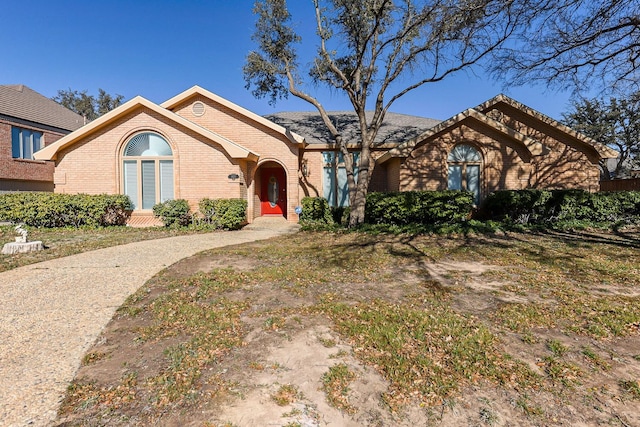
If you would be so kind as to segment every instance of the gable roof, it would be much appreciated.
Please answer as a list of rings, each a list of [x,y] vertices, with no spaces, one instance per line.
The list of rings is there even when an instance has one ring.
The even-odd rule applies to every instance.
[[[439,123],[439,120],[396,113],[387,112],[374,142],[376,146],[391,143],[398,144],[422,133],[425,129],[430,128]],[[334,143],[333,139],[318,112],[282,112],[264,116],[268,119],[305,136],[305,140],[311,145],[318,144],[330,145]],[[359,139],[359,124],[357,114],[353,111],[332,111],[327,114],[337,126],[347,141],[353,141]],[[370,120],[374,112],[367,112],[366,117]]]
[[[0,114],[31,122],[40,124],[67,131],[74,131],[84,125],[84,118],[80,115],[59,104],[24,85],[0,85]]]
[[[490,117],[486,114],[501,103],[505,104],[522,112],[538,121],[550,126],[595,150],[601,158],[617,157],[618,153],[614,150],[560,123],[553,119],[510,98],[503,94],[500,94],[476,107],[464,111],[442,122],[386,153],[378,159],[378,163],[383,163],[395,157],[407,157],[419,143],[442,132],[457,126],[465,120],[475,120],[486,125],[507,136],[525,145],[532,155],[542,154],[543,146],[540,142],[511,128],[505,124]]]
[[[258,158],[257,154],[232,141],[202,127],[140,96],[136,97],[100,117],[78,130],[64,137],[52,144],[34,153],[34,158],[41,160],[52,160],[56,158],[59,151],[77,142],[82,138],[91,134],[109,125],[121,117],[139,108],[145,107],[164,117],[193,131],[205,138],[222,146],[231,158],[250,159],[254,160]]]
[[[160,106],[169,110],[173,110],[176,106],[192,97],[199,95],[209,99],[258,123],[285,136],[294,144],[305,144],[305,138],[274,122],[268,119],[250,111],[203,88],[197,85],[195,85],[189,89],[160,104]]]
[[[393,157],[407,157],[416,146],[421,142],[427,139],[457,126],[462,122],[470,119],[484,124],[494,129],[500,133],[510,138],[523,144],[532,155],[540,155],[543,151],[543,147],[540,142],[506,126],[502,123],[495,120],[473,109],[468,109],[440,123],[424,132],[418,136],[395,148],[386,153],[378,159],[378,163],[383,163]]]
[[[559,122],[546,115],[519,102],[503,94],[498,95],[474,108],[483,113],[485,113],[501,104],[507,105],[522,112],[535,119],[547,125],[555,128],[561,132],[576,139],[580,142],[594,149],[601,158],[616,158],[619,154],[617,151],[575,130],[570,127]]]

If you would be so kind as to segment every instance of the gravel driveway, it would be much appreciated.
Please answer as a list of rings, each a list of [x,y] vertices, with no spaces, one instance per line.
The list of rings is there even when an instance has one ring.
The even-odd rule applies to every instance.
[[[293,231],[297,228],[283,222],[255,223],[239,231],[175,237],[141,242],[93,251],[30,265],[0,273],[0,426],[47,426],[53,421],[68,384],[72,381],[83,356],[124,300],[157,272],[181,259],[207,249],[265,239]]]

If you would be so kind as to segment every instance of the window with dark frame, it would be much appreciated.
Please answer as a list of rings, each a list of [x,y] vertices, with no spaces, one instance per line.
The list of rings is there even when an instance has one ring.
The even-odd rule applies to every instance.
[[[44,147],[44,142],[43,133],[33,130],[12,126],[11,132],[12,138],[12,158],[33,160],[33,154]]]
[[[447,159],[448,167],[447,188],[450,190],[461,190],[470,191],[474,196],[474,203],[479,204],[481,195],[480,188],[481,179],[480,178],[482,162],[482,158],[478,150],[471,146],[464,144],[456,145],[449,154]]]

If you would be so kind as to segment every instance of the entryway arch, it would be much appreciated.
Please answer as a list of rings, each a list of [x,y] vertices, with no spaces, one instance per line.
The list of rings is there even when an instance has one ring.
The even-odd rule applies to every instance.
[[[288,197],[287,178],[287,173],[284,167],[276,161],[267,161],[259,165],[255,175],[255,179],[256,185],[255,190],[256,196],[259,201],[259,216],[280,216],[287,218]]]

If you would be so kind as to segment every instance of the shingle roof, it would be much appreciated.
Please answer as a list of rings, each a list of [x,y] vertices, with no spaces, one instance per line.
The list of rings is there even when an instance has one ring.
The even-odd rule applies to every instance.
[[[68,109],[24,85],[0,85],[0,114],[45,125],[64,130],[73,131],[83,126],[84,120],[82,116]]]
[[[387,143],[401,143],[413,137],[438,124],[441,120],[388,112],[380,129],[375,141],[376,145]],[[334,142],[320,116],[317,112],[282,112],[265,116],[266,118],[303,136],[308,144],[329,144]],[[359,135],[359,126],[356,112],[346,111],[328,112],[334,123],[348,141],[356,142]],[[367,113],[367,117],[369,120],[372,113]]]

